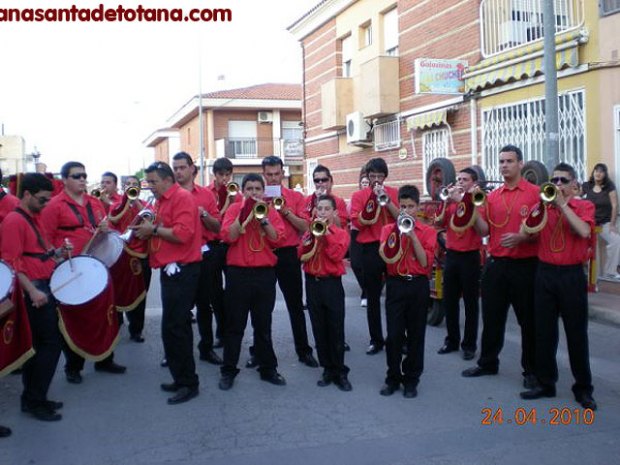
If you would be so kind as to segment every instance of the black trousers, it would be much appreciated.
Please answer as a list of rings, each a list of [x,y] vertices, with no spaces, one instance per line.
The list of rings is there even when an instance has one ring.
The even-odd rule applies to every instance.
[[[448,250],[447,252],[444,270],[444,291],[443,302],[445,311],[447,331],[445,343],[450,346],[458,348],[460,343],[463,350],[476,351],[477,343],[479,312],[479,304],[480,254],[478,250],[463,252]],[[465,325],[462,343],[460,335],[460,307],[459,302],[462,295],[465,307]]]
[[[39,405],[47,399],[47,394],[56,369],[62,348],[62,337],[58,327],[58,317],[56,309],[56,302],[50,293],[49,281],[43,280],[32,281],[37,289],[50,295],[48,303],[44,307],[35,308],[26,292],[25,298],[32,335],[33,347],[36,353],[23,365],[22,378],[23,386],[22,401],[31,406]]]
[[[223,287],[221,253],[220,246],[212,242],[207,252],[203,252],[200,267],[200,272],[199,283],[196,295],[196,301],[197,313],[196,317],[200,338],[198,349],[202,355],[212,349],[214,344],[213,317],[215,316],[217,327],[216,334],[219,340],[221,337],[223,314],[222,308],[223,304]]]
[[[384,339],[382,330],[381,309],[380,299],[383,286],[383,278],[386,268],[385,264],[379,254],[379,242],[361,244],[364,274],[364,285],[366,292],[368,302],[367,309],[367,318],[370,337],[370,343],[383,347],[384,343]]]
[[[85,363],[85,359],[80,355],[76,353],[69,347],[67,343],[63,339],[62,351],[65,357],[66,362],[65,367],[65,372],[79,372],[83,370]],[[109,356],[102,360],[95,363],[95,367],[103,367],[110,364],[114,363],[114,353],[112,352]]]
[[[362,246],[356,241],[359,231],[351,228],[350,233],[351,241],[350,239],[349,256],[352,269],[357,282],[361,290],[361,299],[367,298],[366,291],[364,285],[363,262],[363,253]]]
[[[344,348],[345,296],[341,277],[317,278],[306,273],[305,278],[306,293],[312,327],[316,343],[317,353],[320,365],[324,368],[325,373],[333,377],[348,373],[349,369],[344,363]]]
[[[386,384],[397,384],[402,382],[407,385],[417,385],[424,368],[424,352],[426,321],[430,297],[430,288],[428,278],[424,276],[415,276],[410,280],[387,276],[386,298],[387,334],[386,347],[387,369]],[[403,362],[402,358],[402,348],[406,338],[407,354]]]
[[[200,263],[193,263],[185,265],[180,265],[181,271],[171,276],[167,275],[162,268],[160,275],[162,305],[163,309],[161,327],[164,350],[170,372],[175,383],[180,386],[195,387],[199,384],[193,352],[193,336],[191,310],[193,308],[200,271]]]
[[[141,335],[144,329],[146,302],[146,297],[134,310],[124,313],[129,323],[128,326],[129,332],[131,336],[137,336]],[[149,289],[152,275],[152,271],[149,265],[148,257],[140,260],[143,272],[145,287],[147,294]]]
[[[499,356],[504,344],[505,329],[509,306],[512,305],[521,329],[521,339],[522,351],[521,362],[524,375],[535,374],[535,334],[534,307],[534,284],[537,262],[536,258],[515,259],[491,257],[486,264],[482,274],[481,284],[483,329],[481,341],[481,355],[478,361],[478,366],[496,371],[499,366]]]
[[[307,326],[303,306],[303,296],[301,264],[295,247],[285,247],[274,250],[278,260],[275,270],[277,281],[284,297],[289,316],[294,339],[296,353],[301,356],[312,353],[312,349],[308,342]]]
[[[561,266],[539,263],[536,275],[535,293],[536,345],[536,373],[540,383],[547,386],[555,385],[558,379],[558,371],[556,358],[559,335],[558,328],[558,318],[562,318],[566,336],[571,370],[575,380],[572,389],[576,395],[593,392],[592,379],[589,360],[587,280],[581,265]]]
[[[223,365],[220,372],[225,375],[235,375],[240,371],[236,368],[239,360],[242,340],[247,323],[248,313],[250,313],[253,328],[254,342],[253,352],[258,362],[260,372],[267,374],[275,372],[277,367],[277,359],[273,348],[271,332],[272,320],[272,313],[275,305],[276,293],[275,287],[276,281],[275,269],[271,267],[247,267],[227,266],[225,297],[227,321],[224,342]]]

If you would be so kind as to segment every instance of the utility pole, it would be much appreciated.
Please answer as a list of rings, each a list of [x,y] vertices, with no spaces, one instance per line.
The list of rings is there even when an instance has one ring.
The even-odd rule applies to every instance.
[[[550,174],[559,161],[559,135],[558,112],[558,93],[556,63],[555,31],[556,25],[554,0],[542,0],[544,5],[543,13],[544,23],[544,66],[545,88],[545,146],[544,163]]]

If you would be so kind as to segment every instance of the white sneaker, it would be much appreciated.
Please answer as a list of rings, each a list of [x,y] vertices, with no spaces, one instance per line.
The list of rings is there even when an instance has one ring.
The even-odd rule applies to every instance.
[[[365,299],[361,299],[361,301],[360,306],[363,307],[367,307],[367,299],[363,298]]]
[[[620,282],[620,274],[606,274],[600,278],[601,280],[613,282]]]

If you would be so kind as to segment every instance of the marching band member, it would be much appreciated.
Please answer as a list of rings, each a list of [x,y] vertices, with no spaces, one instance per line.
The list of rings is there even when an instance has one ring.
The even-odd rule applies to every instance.
[[[546,209],[546,215],[538,215],[543,221],[533,230],[540,230],[538,238],[538,265],[535,282],[536,358],[535,370],[539,385],[520,394],[522,399],[535,399],[543,397],[555,397],[558,372],[556,357],[558,342],[558,318],[561,317],[565,328],[570,365],[575,381],[572,388],[576,401],[586,409],[596,410],[597,405],[592,396],[593,388],[589,359],[587,283],[582,264],[588,259],[589,238],[594,227],[594,205],[590,202],[575,197],[576,174],[573,167],[565,163],[560,163],[554,169],[551,181],[555,187],[555,199],[540,207]],[[526,229],[533,212],[524,224]]]
[[[315,192],[306,198],[306,217],[310,222],[316,217],[318,198],[324,195],[329,195],[333,197],[336,203],[336,216],[334,220],[334,224],[342,228],[346,228],[348,221],[348,210],[345,202],[342,198],[332,194],[333,178],[329,169],[323,165],[317,165],[313,171],[313,180],[315,187]]]
[[[477,346],[479,311],[480,248],[482,244],[481,236],[475,228],[475,217],[477,213],[471,199],[471,195],[478,179],[477,173],[471,168],[465,168],[457,174],[456,185],[448,191],[450,196],[444,203],[442,213],[437,219],[438,225],[446,227],[446,256],[443,279],[443,303],[445,311],[447,334],[443,345],[438,351],[439,355],[457,351],[462,347],[464,360],[470,360],[474,358]],[[459,301],[462,294],[465,307],[465,324],[463,338],[461,342],[459,320],[460,310]],[[474,221],[473,225],[456,226],[455,221],[467,217],[469,222]]]
[[[72,161],[64,164],[61,169],[61,174],[65,187],[62,193],[54,196],[42,213],[42,223],[54,247],[62,247],[67,240],[72,244],[75,251],[82,252],[98,229],[104,234],[109,230],[104,208],[99,200],[85,193],[87,176],[84,165],[79,162]],[[114,307],[113,289],[110,287],[104,295],[95,300],[79,306],[81,310],[77,312],[73,310],[64,311],[65,306],[61,304],[61,320],[66,319],[65,326],[80,327],[81,318],[89,318],[102,325],[101,332],[106,336],[97,342],[99,354],[91,354],[78,347],[77,339],[87,338],[91,340],[91,335],[62,333],[67,341],[63,351],[66,359],[65,373],[67,381],[76,385],[83,381],[80,373],[84,366],[84,355],[96,360],[95,370],[122,375],[126,371],[126,367],[115,363],[112,350],[118,339],[118,317],[108,321],[107,314],[110,306]],[[75,320],[75,325],[68,323]]]
[[[106,214],[108,214],[112,206],[120,202],[122,198],[118,193],[118,177],[112,172],[109,171],[102,174],[100,188],[100,195],[99,199],[104,207]]]
[[[311,230],[305,233],[298,250],[305,274],[306,294],[319,362],[324,369],[321,379],[316,383],[320,386],[326,386],[334,382],[341,391],[350,391],[352,387],[347,376],[349,369],[344,363],[345,342],[344,333],[345,311],[345,296],[341,278],[346,273],[343,261],[348,248],[350,239],[348,233],[339,225],[337,203],[335,197],[330,195],[322,195],[317,198],[314,207],[317,219],[311,224]]]
[[[2,178],[2,172],[0,169],[0,225],[1,225],[5,217],[17,207],[20,203],[18,198],[11,194],[5,191],[1,184]]]
[[[264,202],[264,181],[258,174],[250,173],[243,178],[242,191],[245,198],[243,203],[235,203],[228,208],[222,223],[222,236],[229,245],[227,257],[226,294],[226,335],[224,341],[224,358],[219,385],[220,390],[228,390],[233,386],[234,380],[239,371],[237,367],[243,337],[247,322],[248,312],[251,314],[255,348],[255,357],[261,379],[275,385],[285,385],[286,381],[277,371],[277,360],[273,348],[271,331],[272,317],[276,295],[276,274],[275,269],[278,258],[272,250],[282,239],[285,229],[279,214]]]
[[[464,370],[461,376],[474,377],[498,374],[499,356],[503,346],[508,309],[511,303],[521,328],[521,339],[522,350],[521,363],[523,368],[524,384],[527,389],[537,384],[534,374],[535,358],[534,301],[534,279],[537,263],[536,253],[537,245],[524,233],[520,231],[521,222],[539,201],[539,188],[522,178],[523,157],[520,148],[509,144],[501,149],[499,155],[500,172],[504,179],[504,184],[490,193],[487,198],[486,215],[478,215],[475,229],[489,235],[489,258],[482,273],[481,286],[483,331],[481,341],[481,351],[477,366]]]
[[[12,234],[4,234],[2,238],[2,257],[14,269],[25,295],[25,299],[35,355],[24,364],[22,373],[23,389],[21,397],[21,410],[42,421],[58,421],[63,417],[55,411],[62,408],[63,403],[49,400],[47,394],[56,369],[62,347],[62,337],[59,330],[55,299],[51,295],[49,283],[56,261],[52,258],[60,256],[61,250],[54,251],[40,222],[40,213],[51,199],[53,188],[52,182],[41,173],[28,173],[22,177],[19,195],[20,203],[16,210],[8,214],[3,225]]]
[[[224,325],[225,321],[224,306],[224,286],[223,277],[225,273],[226,257],[228,246],[223,240],[221,233],[207,243],[212,251],[212,266],[210,267],[209,292],[210,299],[217,325],[213,347],[218,348],[223,347]],[[213,193],[216,199],[221,220],[229,206],[233,203],[242,201],[243,197],[237,184],[232,182],[233,164],[228,158],[222,157],[216,159],[213,164],[212,170],[214,178],[209,187]]]
[[[200,221],[193,195],[176,184],[172,168],[166,163],[158,162],[150,165],[145,171],[147,181],[156,199],[154,222],[145,221],[132,227],[138,238],[150,240],[149,257],[151,268],[162,268],[160,275],[162,308],[162,337],[165,354],[173,382],[160,384],[163,391],[176,393],[166,401],[171,405],[189,401],[199,394],[199,382],[193,354],[193,334],[191,322],[191,310],[194,304],[199,280],[201,255],[200,248],[201,244]]]
[[[130,232],[130,238],[124,245],[124,250],[118,262],[112,267],[111,272],[114,284],[117,308],[121,313],[118,315],[125,315],[129,323],[128,328],[131,340],[142,344],[145,340],[142,334],[144,329],[146,298],[150,284],[152,273],[148,261],[148,242],[139,239]],[[140,220],[140,213],[146,209],[147,205],[138,198],[140,191],[140,180],[134,176],[129,176],[126,180],[124,194],[121,201],[111,206],[109,219],[111,227],[117,231],[127,234],[129,226]],[[136,193],[136,198],[130,199],[127,193],[130,188]]]
[[[200,359],[216,365],[222,365],[222,359],[213,349],[214,345],[213,322],[213,311],[211,307],[210,280],[213,273],[212,268],[215,264],[213,260],[214,256],[208,243],[216,239],[220,230],[219,214],[215,198],[210,190],[195,184],[194,179],[197,170],[190,155],[184,152],[179,152],[173,156],[173,168],[176,182],[184,189],[191,193],[197,206],[197,214],[200,219],[201,251],[202,255],[199,282],[196,297],[196,318],[200,335],[200,341],[198,345]]]
[[[379,242],[382,227],[394,223],[399,214],[398,201],[398,191],[383,184],[388,175],[388,166],[383,158],[373,158],[366,163],[366,170],[370,183],[368,188],[355,192],[351,199],[351,219],[353,226],[358,229],[357,242],[361,244],[364,275],[364,285],[366,289],[368,302],[367,315],[370,338],[370,344],[366,352],[370,356],[381,351],[385,343],[383,335],[381,317],[381,305],[380,301],[385,264],[379,254]]]
[[[267,187],[278,186],[281,192],[280,197],[284,198],[284,205],[278,210],[276,206],[272,208],[281,217],[285,230],[283,237],[274,252],[277,257],[276,273],[277,281],[285,299],[295,343],[295,348],[299,361],[309,367],[318,367],[318,363],[312,354],[312,349],[308,342],[308,337],[303,302],[303,293],[301,269],[301,264],[297,255],[297,248],[300,242],[300,237],[308,228],[308,223],[304,211],[305,207],[303,195],[295,191],[281,186],[284,176],[283,163],[281,157],[269,156],[262,159],[262,173]]]
[[[366,290],[364,286],[363,265],[363,250],[361,244],[357,242],[357,238],[359,231],[357,227],[351,222],[350,225],[350,237],[351,237],[349,254],[351,267],[361,292],[361,297],[360,306],[366,308],[368,303]],[[364,166],[361,171],[358,186],[360,191],[366,188],[370,185]],[[350,216],[351,204],[350,202],[347,206],[347,210]]]
[[[424,347],[427,313],[430,297],[429,276],[431,272],[437,237],[435,229],[414,219],[419,205],[419,191],[414,185],[404,185],[398,191],[400,214],[397,223],[384,225],[381,231],[379,253],[387,265],[386,292],[386,317],[387,327],[386,356],[388,368],[385,383],[380,392],[384,396],[391,396],[403,384],[405,398],[417,397],[417,386],[424,367]],[[402,348],[406,338],[407,354],[402,362]]]

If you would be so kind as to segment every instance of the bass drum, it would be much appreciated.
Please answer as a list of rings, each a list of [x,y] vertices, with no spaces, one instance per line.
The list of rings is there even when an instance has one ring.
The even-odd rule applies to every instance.
[[[89,302],[102,293],[109,286],[109,275],[106,267],[102,262],[95,258],[88,256],[76,256],[57,265],[51,277],[50,285],[51,291],[55,298],[63,304],[70,305],[80,305]]]
[[[2,318],[13,310],[14,305],[11,299],[11,295],[13,290],[15,275],[10,266],[4,261],[0,260],[0,318]]]
[[[118,260],[123,251],[124,243],[120,235],[117,231],[111,231],[107,233],[99,233],[94,239],[86,255],[96,258],[105,264],[106,267],[111,268]]]

